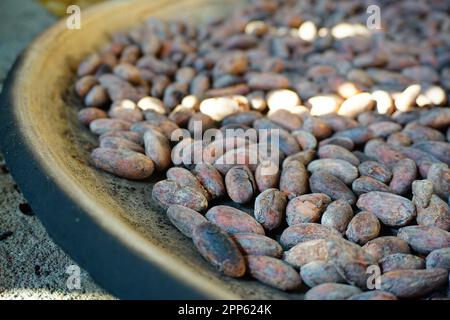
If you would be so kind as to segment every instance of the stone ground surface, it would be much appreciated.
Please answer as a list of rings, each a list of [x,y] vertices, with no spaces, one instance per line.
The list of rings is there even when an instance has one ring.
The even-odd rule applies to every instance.
[[[67,268],[75,263],[52,241],[37,217],[32,212],[10,174],[0,152],[0,299],[115,299],[109,294],[96,285],[85,271],[81,270],[80,281],[80,289],[70,289],[70,275]],[[7,73],[17,56],[35,35],[55,21],[55,19],[32,0],[0,0],[0,92]]]

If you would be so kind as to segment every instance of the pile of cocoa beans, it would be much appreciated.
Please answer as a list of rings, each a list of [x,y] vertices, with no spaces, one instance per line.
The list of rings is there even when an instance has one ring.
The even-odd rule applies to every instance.
[[[151,18],[127,33],[113,33],[111,43],[80,62],[74,89],[85,105],[78,113],[79,121],[98,137],[99,145],[90,155],[94,166],[117,176],[149,183],[154,171],[165,172],[167,179],[154,183],[151,200],[159,204],[175,227],[193,242],[199,253],[219,271],[230,277],[249,276],[280,290],[297,291],[308,288],[305,299],[353,299],[444,298],[449,296],[450,242],[450,111],[448,100],[450,88],[450,2],[437,0],[397,1],[326,1],[256,0],[238,8],[228,17],[211,19],[199,25],[183,21],[162,21]],[[267,158],[257,152],[262,143],[261,136],[231,138],[225,135],[213,141],[201,138],[210,128],[223,133],[229,130],[276,130],[278,137],[276,151],[276,158]],[[381,26],[368,28],[368,5],[378,3],[381,15]],[[193,136],[174,140],[177,132],[189,132]],[[223,205],[231,200],[236,206]]]

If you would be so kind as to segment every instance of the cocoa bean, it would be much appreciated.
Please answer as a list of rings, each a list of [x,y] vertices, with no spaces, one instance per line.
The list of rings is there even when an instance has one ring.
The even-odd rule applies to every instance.
[[[437,289],[447,283],[448,279],[448,274],[447,270],[441,269],[431,269],[429,270],[400,270],[388,272],[382,275],[380,279],[381,281],[381,289],[389,292],[400,298],[408,298],[421,297]]]
[[[431,252],[426,258],[426,268],[428,269],[432,269],[439,268],[444,269],[448,271],[450,270],[450,248],[441,248],[443,249],[438,249]]]
[[[300,274],[303,281],[307,285],[312,288],[325,283],[345,283],[345,281],[338,272],[334,265],[328,262],[324,261],[312,261],[302,266],[300,270]]]
[[[228,206],[221,205],[210,208],[206,214],[206,218],[213,223],[217,225],[222,229],[231,234],[242,233],[254,233],[264,235],[264,230],[262,226],[252,217],[246,213],[238,209]]]
[[[338,283],[324,283],[313,288],[306,292],[305,296],[305,300],[345,300],[353,296],[362,292],[359,288],[350,285]]]
[[[324,159],[324,158],[331,159],[336,159],[343,160],[357,167],[360,163],[359,159],[353,154],[348,150],[340,146],[331,144],[327,145],[321,146],[318,151],[319,158]]]
[[[233,239],[235,240],[242,252],[246,255],[255,255],[268,256],[276,258],[280,258],[283,254],[283,250],[279,243],[272,239],[268,237],[262,235],[251,233],[238,233],[233,235]]]
[[[301,223],[313,223],[319,221],[322,213],[327,205],[332,201],[327,195],[318,193],[316,194],[311,194],[299,196],[294,198],[290,200],[286,208],[286,212],[287,222],[289,226]]]
[[[94,165],[98,168],[113,174],[117,176],[133,180],[139,180],[147,178],[152,175],[154,168],[153,162],[143,154],[126,149],[97,148],[92,151],[91,158]]]
[[[322,216],[321,220],[321,224],[335,229],[344,234],[346,230],[349,223],[353,217],[353,211],[350,205],[346,201],[342,200],[338,200],[329,204],[326,209]]]
[[[199,163],[194,167],[194,172],[197,178],[208,192],[211,196],[213,200],[221,197],[225,195],[226,191],[223,179],[219,172],[215,169],[212,165],[204,163]]]
[[[379,290],[375,290],[366,292],[354,295],[347,299],[348,300],[398,300],[396,296],[388,292]]]
[[[297,271],[281,260],[272,257],[264,256],[257,256],[251,255],[246,257],[247,261],[248,269],[250,275],[261,282],[278,289],[287,291],[296,289],[301,286],[301,278]]]
[[[338,159],[321,159],[319,160],[315,160],[310,163],[307,168],[311,173],[320,172],[324,172],[332,175],[340,179],[346,184],[351,184],[358,176],[358,172],[357,168],[350,163],[346,161]]]
[[[375,214],[379,220],[388,226],[404,226],[410,223],[416,216],[416,211],[414,206],[411,201],[403,197],[389,193],[377,191],[373,191],[361,195],[356,204],[359,209],[369,211]]]
[[[348,239],[358,244],[362,245],[375,238],[379,235],[380,229],[381,228],[380,223],[376,216],[372,213],[367,211],[362,211],[354,216],[350,222],[346,231],[346,235]]]
[[[386,166],[379,162],[373,161],[363,161],[358,167],[359,172],[363,176],[367,176],[376,179],[385,184],[389,182],[392,178],[392,174],[389,168],[386,167]]]
[[[308,175],[306,171],[305,167],[301,162],[297,161],[291,161],[282,169],[280,179],[280,190],[285,193],[288,198],[291,199],[297,196],[308,193]]]
[[[329,196],[333,200],[337,200],[341,199],[345,201],[350,204],[354,204],[356,200],[355,196],[349,188],[338,178],[324,171],[319,170],[311,175],[309,180],[311,191],[317,193],[323,193]]]
[[[405,240],[410,245],[412,249],[422,254],[427,254],[434,250],[444,248],[450,246],[450,233],[444,230],[435,227],[421,226],[408,226],[400,229],[397,235],[399,238]]]
[[[363,246],[364,250],[372,256],[378,261],[387,256],[392,254],[401,253],[407,254],[411,252],[407,242],[397,237],[393,236],[383,236],[369,241]]]
[[[247,166],[239,166],[241,165],[232,167],[226,174],[225,179],[225,184],[227,192],[229,196],[234,202],[239,203],[246,203],[251,201],[256,192],[256,183],[253,174]]]
[[[199,213],[193,210],[183,206],[179,205],[172,205],[168,207],[166,214],[171,222],[181,233],[190,238],[192,238],[193,231],[195,227],[207,221],[205,217]]]
[[[343,237],[340,233],[334,229],[329,227],[314,223],[301,223],[289,227],[284,230],[281,235],[280,240],[281,245],[285,248],[291,248],[296,245],[300,243],[312,240],[323,239],[328,239],[336,237]]]
[[[267,189],[259,194],[256,198],[254,208],[255,206],[254,213],[255,219],[267,230],[272,230],[280,226],[283,220],[287,202],[286,195],[277,189]]]
[[[195,227],[192,234],[194,244],[202,256],[218,270],[228,276],[233,277],[242,277],[245,273],[246,269],[246,265],[244,257],[240,252],[235,242],[223,231],[212,223],[206,222]]]
[[[400,270],[419,270],[425,268],[425,261],[421,258],[417,256],[411,254],[401,253],[396,253],[385,256],[379,261],[383,274],[391,271]]]
[[[159,132],[155,130],[150,129],[145,132],[144,136],[145,152],[146,154],[155,164],[156,169],[160,171],[167,169],[171,164],[171,150],[169,142],[165,136]]]

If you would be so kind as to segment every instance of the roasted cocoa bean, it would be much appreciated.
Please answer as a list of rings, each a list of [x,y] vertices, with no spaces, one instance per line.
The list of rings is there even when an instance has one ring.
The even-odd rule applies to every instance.
[[[290,266],[281,260],[272,257],[264,256],[257,256],[251,255],[246,257],[247,260],[248,270],[251,276],[263,283],[281,290],[293,290],[299,288],[301,285],[301,279],[299,273]]]
[[[286,207],[287,202],[285,194],[277,189],[267,189],[259,194],[256,198],[254,208],[255,206],[254,213],[255,219],[267,230],[272,230],[280,226],[284,218],[284,214]]]
[[[450,233],[444,230],[435,227],[421,226],[409,226],[400,229],[397,235],[399,238],[404,240],[410,245],[412,249],[422,254],[427,254],[434,250],[449,247],[450,245]]]
[[[345,201],[350,204],[354,204],[356,200],[355,196],[349,188],[338,178],[324,171],[319,170],[311,175],[309,180],[311,191],[317,193],[323,193],[329,196],[333,200],[341,200]]]
[[[398,253],[402,253],[406,254],[410,253],[410,249],[407,242],[397,237],[393,236],[384,236],[371,240],[364,245],[363,249],[372,256],[378,261],[383,258],[389,255]]]
[[[377,191],[373,191],[361,195],[356,204],[359,209],[369,211],[375,214],[379,220],[388,226],[392,226],[396,227],[400,226],[404,226],[410,223],[416,216],[416,210],[411,201],[403,197],[389,193]]]
[[[167,210],[166,214],[171,222],[181,233],[190,238],[192,238],[194,228],[199,225],[208,221],[205,217],[199,213],[193,210],[183,206],[179,205],[171,205]]]
[[[238,233],[233,235],[234,239],[237,243],[242,252],[246,255],[255,255],[268,256],[276,258],[280,258],[283,254],[283,250],[279,243],[272,239],[268,237],[261,235],[253,233]]]
[[[448,271],[444,269],[432,269],[428,270],[398,270],[385,273],[381,276],[381,289],[389,292],[400,298],[408,298],[421,297],[437,289],[447,283],[448,279]]]
[[[221,228],[227,232],[231,234],[242,233],[254,233],[264,235],[264,229],[253,217],[246,213],[238,209],[228,206],[221,205],[210,208],[206,214],[206,218],[213,223],[217,225]]]
[[[120,177],[126,178],[132,180],[139,180],[147,178],[152,175],[154,169],[154,165],[152,161],[144,155],[140,153],[126,149],[97,148],[92,151],[91,156],[93,163],[96,167]]]
[[[380,229],[381,228],[380,223],[377,217],[373,213],[366,211],[362,211],[354,216],[350,222],[346,231],[346,235],[348,239],[358,244],[362,245],[375,238],[379,235]]]
[[[233,277],[241,277],[245,274],[246,268],[246,263],[235,242],[227,234],[214,224],[206,222],[195,227],[192,234],[194,244],[202,256],[218,270],[228,276]]]
[[[324,283],[313,288],[308,291],[305,295],[305,300],[345,300],[355,295],[363,292],[360,289],[354,286],[345,284],[337,283]]]
[[[396,253],[385,256],[379,262],[382,272],[385,273],[392,271],[399,270],[419,270],[425,268],[425,263],[423,259],[417,256],[411,254],[401,253]]]

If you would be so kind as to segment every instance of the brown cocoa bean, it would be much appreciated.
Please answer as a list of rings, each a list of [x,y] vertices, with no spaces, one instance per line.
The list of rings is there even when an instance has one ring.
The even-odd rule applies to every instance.
[[[283,254],[283,250],[279,243],[272,239],[268,237],[262,235],[251,233],[238,233],[233,235],[234,240],[235,240],[242,252],[246,255],[255,255],[268,256],[276,258],[280,258]]]
[[[360,289],[354,286],[345,284],[337,283],[324,283],[313,288],[306,292],[305,296],[305,300],[345,300],[353,296],[362,292]]]
[[[314,159],[315,155],[315,151],[313,150],[307,150],[305,151],[301,151],[292,155],[289,156],[283,161],[282,166],[283,168],[287,167],[288,164],[293,161],[297,161],[306,166],[307,165]]]
[[[431,252],[426,258],[426,268],[429,269],[434,269],[439,268],[444,269],[448,271],[450,270],[450,248],[441,248],[443,249],[438,249]]]
[[[90,75],[86,75],[77,80],[75,84],[75,91],[79,97],[84,98],[93,87],[97,84],[97,80],[94,76]]]
[[[290,200],[286,208],[286,212],[287,222],[289,226],[295,225],[301,223],[314,223],[319,221],[322,213],[327,205],[332,201],[326,194],[316,193],[318,194],[309,194],[296,197]]]
[[[309,116],[305,119],[303,125],[302,129],[313,134],[316,138],[320,140],[328,138],[332,134],[332,130],[328,124],[329,123],[325,122],[322,118]]]
[[[167,210],[166,214],[171,222],[181,233],[190,238],[192,238],[193,231],[195,227],[207,221],[205,217],[199,213],[193,210],[183,206],[179,205],[171,205]]]
[[[92,121],[99,119],[107,118],[108,116],[106,112],[98,108],[91,107],[87,107],[82,109],[78,112],[77,117],[80,122],[85,125],[89,125]]]
[[[212,223],[206,222],[199,225],[194,228],[192,236],[194,244],[202,256],[218,270],[228,276],[233,277],[242,277],[245,273],[246,269],[246,265],[244,257],[240,252],[235,242],[223,231]]]
[[[389,292],[400,298],[409,298],[420,297],[432,292],[447,283],[448,279],[448,274],[447,270],[441,269],[431,269],[429,270],[400,270],[388,272],[382,275],[380,279],[381,281],[381,289]]]
[[[293,132],[292,131],[292,136],[296,139],[302,150],[311,150],[316,149],[317,145],[317,140],[314,136],[314,135],[309,132],[302,130],[297,130]]]
[[[446,142],[436,141],[422,141],[412,145],[412,147],[421,150],[430,154],[448,165],[450,165],[450,144]]]
[[[362,245],[375,238],[379,235],[380,229],[381,228],[380,223],[377,217],[373,213],[366,211],[362,211],[354,216],[350,222],[346,231],[346,235],[349,240]]]
[[[335,229],[344,234],[346,230],[349,223],[353,217],[353,211],[350,205],[345,201],[341,200],[337,200],[329,204],[326,209],[322,216],[321,220],[321,224]]]
[[[126,139],[118,137],[105,137],[100,140],[100,147],[102,148],[119,149],[124,149],[133,151],[141,153],[144,153],[144,148],[138,144]]]
[[[291,161],[282,169],[280,179],[280,190],[285,193],[288,198],[291,199],[297,196],[308,193],[308,175],[304,165],[298,161]]]
[[[267,230],[272,230],[280,226],[284,218],[284,214],[286,207],[287,202],[286,195],[277,189],[267,189],[258,195],[255,201],[254,210],[254,215],[256,220]]]
[[[91,156],[94,165],[98,168],[113,174],[117,176],[133,180],[139,180],[147,178],[152,175],[154,168],[153,161],[140,153],[125,149],[96,148],[92,151]]]
[[[329,145],[324,145],[319,148],[318,152],[319,158],[324,159],[324,158],[331,159],[336,159],[343,160],[357,167],[360,163],[358,158],[348,150],[340,146],[331,144],[327,144]]]
[[[369,130],[373,132],[373,136],[376,138],[381,138],[379,137],[385,138],[393,134],[402,130],[402,126],[399,124],[395,122],[391,121],[379,121],[381,122],[376,122],[368,126]]]
[[[355,145],[358,145],[366,143],[368,141],[373,138],[374,134],[373,133],[369,127],[364,126],[360,126],[336,132],[333,137],[339,137],[348,138],[352,140]]]
[[[99,136],[99,140],[100,142],[104,139],[110,137],[116,137],[130,141],[142,146],[144,144],[143,141],[143,137],[139,134],[135,132],[131,131],[119,130],[115,130],[117,131],[109,131]]]
[[[253,217],[246,213],[238,209],[228,206],[220,205],[210,208],[206,214],[206,218],[213,223],[217,225],[222,229],[231,234],[242,233],[254,233],[264,235],[264,229]]]
[[[358,172],[357,168],[350,163],[346,161],[338,159],[321,159],[319,160],[315,160],[310,163],[307,168],[311,173],[320,172],[324,172],[332,175],[340,179],[346,184],[351,184],[358,176]]]
[[[289,81],[288,78],[284,76],[279,74],[266,72],[267,73],[254,73],[248,74],[247,79],[247,83],[251,89],[258,90],[286,89],[289,85]]]
[[[239,203],[246,203],[252,200],[256,192],[256,183],[253,174],[247,166],[238,165],[233,167],[226,173],[225,180],[225,184],[227,192],[229,196],[234,202]]]
[[[303,281],[306,284],[311,288],[312,288],[325,283],[344,283],[345,281],[338,272],[334,265],[328,262],[324,261],[312,261],[302,266],[300,270],[300,274]]]
[[[410,191],[412,183],[416,179],[417,175],[417,169],[416,165],[414,161],[410,159],[405,159],[400,161],[395,164],[392,170],[393,175],[389,186],[393,192],[400,195],[404,195]]]
[[[411,201],[403,197],[389,193],[377,191],[374,191],[360,195],[356,205],[359,209],[369,211],[375,214],[379,220],[388,226],[404,226],[410,223],[416,217],[416,211],[414,206]]]
[[[411,252],[407,242],[397,237],[393,236],[383,236],[369,241],[363,246],[364,250],[372,256],[378,261],[387,256],[392,254],[401,253],[407,254]]]
[[[398,300],[396,296],[388,292],[383,291],[379,290],[374,290],[372,291],[365,292],[358,294],[354,295],[347,299],[348,300]]]
[[[303,266],[315,261],[320,261],[327,262],[328,258],[327,244],[325,239],[318,239],[316,240],[311,240],[299,243],[295,245],[287,251],[284,252],[283,259],[292,266],[296,268],[303,268]]]
[[[392,174],[389,168],[386,167],[386,166],[379,162],[373,161],[363,161],[358,167],[359,172],[363,176],[367,176],[375,179],[385,184],[389,182],[392,178]]]
[[[426,226],[435,227],[448,231],[450,230],[450,216],[449,207],[447,203],[437,196],[433,194],[430,199],[429,203],[427,207],[421,207],[416,205],[417,212],[417,216],[416,220],[418,225]]]
[[[281,233],[280,242],[283,247],[288,249],[300,243],[312,240],[324,239],[328,239],[336,237],[343,237],[340,233],[334,229],[329,227],[314,223],[301,223],[287,228]]]
[[[409,136],[401,132],[395,132],[388,137],[387,142],[392,145],[397,146],[404,146],[406,147],[411,145],[412,144],[412,140],[409,137]]]
[[[105,133],[110,131],[121,130],[126,130],[130,129],[131,125],[131,123],[126,121],[115,119],[104,119],[100,118],[92,121],[89,126],[91,132],[92,132],[97,135],[101,135]]]
[[[246,257],[247,260],[248,270],[251,276],[260,281],[268,285],[284,291],[293,290],[299,288],[301,285],[301,279],[299,273],[290,266],[281,260],[272,257],[264,256],[257,256],[251,255]]]
[[[352,151],[354,147],[354,144],[352,140],[348,138],[342,137],[332,137],[321,141],[319,144],[319,148],[322,148],[323,146],[330,145],[334,145],[339,146],[346,149],[350,151]]]
[[[255,173],[255,180],[259,191],[262,192],[268,189],[279,187],[278,186],[280,178],[280,171],[278,165],[271,161],[268,163],[260,163],[257,167]]]
[[[223,179],[219,172],[215,169],[212,165],[204,163],[199,163],[194,167],[194,172],[197,178],[208,192],[211,196],[213,200],[221,197],[225,195],[226,191]]]
[[[436,194],[446,201],[450,196],[450,170],[448,166],[440,163],[432,164],[428,172],[427,179],[431,181],[433,185],[433,189]],[[96,120],[99,121],[101,120]]]
[[[184,206],[189,208],[195,211],[200,212],[204,211],[208,206],[208,202],[206,198],[201,191],[195,188],[189,187],[181,187],[177,182],[170,180],[162,180],[157,183],[153,186],[152,195],[152,199],[160,206],[166,210],[170,205],[176,204]]]
[[[392,190],[387,186],[383,183],[371,177],[366,176],[362,176],[352,182],[352,189],[355,194],[359,196],[359,195],[370,192],[375,191],[388,192],[392,192]]]
[[[375,258],[362,249],[360,246],[341,238],[327,239],[327,249],[329,261],[333,263],[341,275],[348,283],[359,287],[365,289],[367,288],[367,280],[369,276],[366,269],[371,265],[377,264]]]
[[[425,263],[423,259],[417,256],[411,254],[401,253],[395,253],[386,256],[379,261],[380,266],[383,273],[386,273],[391,271],[400,270],[417,270],[425,268]]]
[[[444,248],[450,246],[450,233],[444,230],[435,227],[421,226],[408,226],[400,229],[397,235],[399,238],[404,240],[410,245],[412,249],[422,254],[427,254],[434,250]]]
[[[320,170],[313,173],[309,180],[311,191],[317,193],[323,193],[329,196],[333,200],[343,200],[350,204],[354,204],[356,200],[355,196],[349,188],[338,178],[324,171]]]
[[[171,164],[171,150],[169,142],[165,136],[159,132],[155,130],[150,129],[145,132],[144,136],[145,152],[148,157],[154,162],[157,170],[160,171],[167,169]]]

